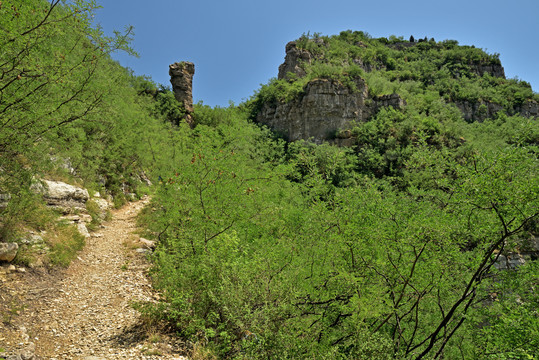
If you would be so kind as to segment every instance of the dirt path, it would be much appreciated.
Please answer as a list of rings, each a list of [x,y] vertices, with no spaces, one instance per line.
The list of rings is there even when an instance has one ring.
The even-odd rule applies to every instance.
[[[146,203],[144,199],[113,212],[113,219],[87,239],[85,248],[67,270],[61,274],[51,275],[30,273],[21,274],[4,286],[0,291],[12,291],[12,299],[17,299],[12,320],[0,326],[0,348],[11,351],[17,350],[20,359],[84,359],[88,360],[109,359],[182,359],[180,346],[171,339],[144,326],[139,314],[130,304],[139,301],[150,301],[157,296],[152,290],[147,276],[148,264],[135,231],[135,216]]]

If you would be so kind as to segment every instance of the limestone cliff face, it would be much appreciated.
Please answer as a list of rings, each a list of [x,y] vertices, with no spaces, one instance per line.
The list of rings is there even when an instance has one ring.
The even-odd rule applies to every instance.
[[[504,69],[501,63],[497,64],[476,62],[469,65],[472,71],[477,75],[481,77],[486,73],[494,77],[506,78]]]
[[[468,122],[475,121],[483,121],[488,118],[494,118],[499,111],[505,111],[504,106],[488,101],[481,100],[476,102],[464,101],[456,101],[455,104],[462,113],[463,118]],[[533,118],[539,117],[539,103],[533,100],[528,99],[521,105],[509,111],[509,115],[518,114],[524,117]]]
[[[286,53],[285,60],[279,67],[278,79],[283,79],[287,78],[287,73],[292,73],[298,76],[298,77],[302,77],[306,75],[305,71],[302,64],[305,63],[310,64],[313,57],[309,51],[303,49],[299,49],[295,41],[292,41],[287,44],[285,49]]]
[[[485,119],[494,117],[497,112],[503,110],[502,106],[498,104],[485,101],[477,101],[473,102],[469,101],[457,101],[454,103],[461,112],[464,119],[469,122],[476,121],[484,121]]]
[[[315,79],[306,84],[303,90],[303,95],[289,102],[283,103],[265,103],[257,117],[258,122],[266,125],[290,141],[302,139],[309,140],[319,143],[326,141],[334,141],[346,146],[346,141],[342,141],[353,123],[365,121],[377,112],[380,108],[391,106],[399,109],[405,105],[404,101],[396,94],[372,98],[368,93],[367,85],[362,78],[355,78],[354,82],[357,89],[353,90],[336,80],[326,79]]]
[[[186,121],[192,128],[194,125],[192,114],[194,110],[193,106],[192,91],[193,78],[195,71],[195,65],[191,62],[180,62],[169,65],[169,74],[171,77],[171,82],[176,100],[182,105],[186,113],[185,118]]]
[[[351,80],[355,83],[355,90],[336,80],[322,78],[310,80],[304,87],[301,94],[291,101],[263,103],[255,121],[266,125],[290,141],[302,139],[320,143],[326,141],[349,146],[353,141],[350,130],[354,123],[369,121],[381,108],[392,107],[398,109],[405,107],[405,102],[399,95],[371,96],[364,78],[357,77]],[[539,117],[539,104],[531,99],[512,109],[504,109],[502,105],[480,99],[479,101],[455,101],[454,103],[461,112],[464,119],[468,121],[483,121],[488,118],[495,117],[498,111],[507,111],[510,115],[519,114],[526,117]],[[292,41],[287,44],[284,62],[279,68],[278,79],[292,81],[296,78],[307,76],[306,69],[315,62],[325,62],[323,55],[318,55],[298,46],[298,42]],[[494,77],[505,78],[504,68],[498,60],[490,59],[471,60],[466,66],[450,66],[453,77],[458,78],[465,76],[481,76],[488,74]],[[348,59],[350,64],[357,65],[367,72],[385,69],[386,65],[379,60],[365,61],[361,58]],[[392,48],[403,51],[420,43],[405,42],[386,45]],[[322,49],[326,46],[323,38],[309,40]],[[360,42],[355,45],[362,48],[368,46]]]
[[[307,74],[304,69],[304,65],[310,65],[315,60],[320,60],[320,58],[308,51],[297,47],[297,41],[291,41],[286,45],[285,50],[286,53],[284,62],[279,66],[278,79],[287,79],[289,73],[294,73],[299,79]],[[386,68],[381,62],[370,63],[366,63],[360,58],[354,58],[352,61],[366,72],[370,72],[376,70],[380,70]],[[313,41],[318,42],[319,45],[323,45],[323,39],[310,40]],[[365,45],[359,44],[357,46],[363,46]]]
[[[526,100],[517,110],[517,112],[521,114],[522,116],[532,118],[539,118],[539,103],[535,101],[531,100]]]

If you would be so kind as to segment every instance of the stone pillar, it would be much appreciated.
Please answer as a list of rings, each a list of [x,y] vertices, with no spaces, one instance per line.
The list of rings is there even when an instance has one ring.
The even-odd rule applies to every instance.
[[[186,113],[184,118],[191,127],[194,127],[194,121],[192,114],[194,110],[193,106],[192,91],[192,81],[195,70],[194,63],[184,61],[172,64],[169,67],[169,74],[171,77],[171,83],[176,100],[182,105]]]

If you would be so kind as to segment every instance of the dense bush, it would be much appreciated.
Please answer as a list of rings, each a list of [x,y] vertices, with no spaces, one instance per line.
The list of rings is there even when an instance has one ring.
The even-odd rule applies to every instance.
[[[297,44],[315,55],[316,60],[303,79],[272,80],[240,107],[212,109],[199,104],[194,113],[200,125],[191,133],[186,133],[181,152],[142,220],[161,241],[154,256],[156,285],[166,297],[160,304],[143,306],[143,310],[172,324],[180,336],[202,344],[217,357],[295,359],[299,358],[356,359],[429,358],[502,358],[536,356],[534,348],[522,339],[534,337],[538,317],[530,311],[536,299],[522,295],[524,307],[510,307],[514,294],[527,293],[535,286],[529,275],[537,273],[533,265],[514,287],[499,289],[500,308],[484,305],[499,282],[493,265],[501,252],[518,250],[520,237],[530,236],[537,221],[537,121],[511,115],[517,104],[508,94],[522,93],[525,99],[536,97],[522,82],[473,75],[468,66],[476,63],[497,64],[497,57],[454,42],[423,41],[400,50],[402,39],[379,40],[358,32],[342,32],[338,37],[304,36]],[[402,110],[386,109],[351,130],[356,145],[350,150],[301,142],[283,144],[266,130],[249,125],[247,118],[254,115],[265,102],[286,102],[297,98],[310,78],[327,77],[346,83],[352,75],[366,78],[372,96],[398,92],[408,103]],[[496,101],[508,111],[481,123],[466,123],[453,102],[458,90],[459,99]],[[507,306],[511,319],[526,316],[508,336],[498,337],[510,324],[499,315]],[[381,71],[364,72],[349,60],[359,57]]]
[[[498,272],[493,265],[501,255],[523,248],[524,240],[537,235],[539,181],[537,162],[538,120],[515,115],[523,102],[538,98],[524,82],[476,74],[476,65],[499,65],[499,57],[452,41],[404,41],[402,37],[374,39],[364,32],[345,31],[337,36],[304,35],[297,45],[311,52],[315,59],[302,79],[272,80],[244,104],[224,108],[195,104],[195,129],[181,122],[182,114],[169,88],[158,86],[146,77],[136,77],[109,58],[110,51],[120,48],[128,51],[126,34],[108,38],[89,25],[93,2],[68,3],[12,0],[1,3],[0,106],[0,190],[14,194],[2,217],[0,235],[7,239],[20,223],[39,229],[47,225],[51,215],[27,189],[34,176],[73,177],[97,190],[106,187],[121,202],[123,193],[135,191],[144,172],[156,183],[151,205],[145,209],[139,221],[159,243],[152,257],[154,285],[163,294],[159,303],[139,304],[140,310],[167,323],[180,337],[206,347],[206,353],[222,358],[255,359],[314,359],[537,358],[537,264],[533,261],[516,271]],[[357,77],[365,78],[372,96],[397,93],[408,102],[404,109],[386,109],[351,130],[355,143],[352,149],[298,142],[288,144],[249,120],[265,102],[290,101],[300,96],[308,80],[328,77],[351,87]],[[465,123],[454,101],[496,102],[504,110],[480,123]],[[82,246],[82,241],[66,230],[54,245],[52,261],[65,266],[69,254]],[[74,172],[59,169],[68,161]]]

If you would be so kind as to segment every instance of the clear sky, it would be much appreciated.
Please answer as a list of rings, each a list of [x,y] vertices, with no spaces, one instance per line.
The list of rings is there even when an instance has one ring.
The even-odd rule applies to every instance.
[[[135,26],[135,36],[132,46],[140,54],[139,59],[120,54],[113,55],[121,64],[130,68],[138,75],[149,75],[156,83],[170,85],[167,65],[179,61],[193,61],[196,68],[193,87],[194,101],[213,106],[228,106],[230,100],[236,104],[250,97],[259,86],[278,74],[278,67],[284,60],[286,43],[308,32],[329,35],[337,34],[344,30],[361,30],[375,37],[403,36],[406,40],[412,35],[416,38],[433,37],[438,41],[449,39],[456,40],[462,45],[474,45],[490,53],[499,53],[507,78],[517,77],[530,83],[535,92],[539,92],[539,0],[407,0],[368,0],[266,0],[96,0],[103,8],[96,12],[95,21],[109,35],[130,25]]]

